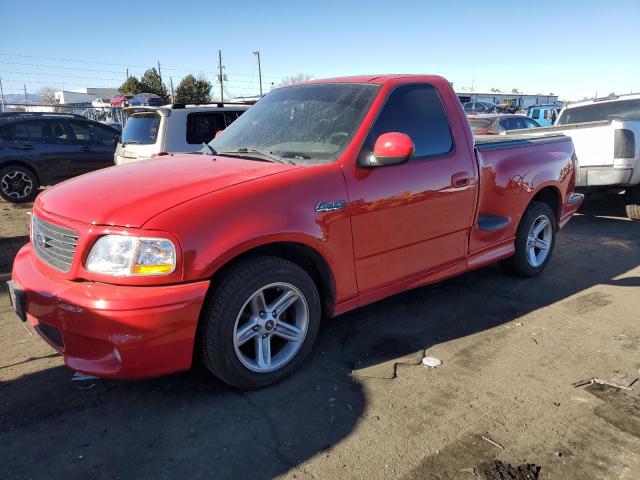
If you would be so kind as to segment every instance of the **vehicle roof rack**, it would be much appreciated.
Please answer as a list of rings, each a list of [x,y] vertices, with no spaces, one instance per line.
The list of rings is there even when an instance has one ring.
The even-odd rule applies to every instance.
[[[26,116],[58,116],[78,118],[87,118],[82,115],[78,114],[62,112],[1,112],[0,117]]]
[[[252,105],[256,103],[253,99],[248,101],[238,101],[220,102],[198,103],[176,103],[165,105],[170,108],[177,109],[183,109],[189,106],[199,107],[200,106],[215,106],[219,108],[223,108],[227,106],[248,106]]]

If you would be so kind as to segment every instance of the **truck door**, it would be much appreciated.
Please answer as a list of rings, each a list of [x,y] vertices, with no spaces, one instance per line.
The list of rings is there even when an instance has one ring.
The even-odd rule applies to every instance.
[[[390,93],[358,156],[370,155],[377,136],[389,132],[401,132],[411,136],[415,146],[415,155],[405,164],[374,168],[357,167],[346,175],[352,221],[356,274],[360,293],[370,291],[409,277],[420,274],[463,258],[466,254],[468,233],[472,223],[477,187],[475,163],[463,140],[456,146],[446,113],[436,88],[429,84],[399,85]]]

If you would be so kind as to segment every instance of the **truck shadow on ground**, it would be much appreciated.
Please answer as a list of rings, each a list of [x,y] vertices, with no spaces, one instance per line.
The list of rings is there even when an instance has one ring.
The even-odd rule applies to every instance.
[[[250,392],[239,392],[219,383],[199,366],[186,373],[148,381],[122,382],[95,380],[71,383],[71,372],[60,366],[40,370],[0,384],[0,441],[5,447],[0,473],[3,478],[170,478],[201,477],[242,479],[269,478],[297,469],[304,470],[304,462],[314,456],[323,455],[353,432],[360,422],[375,421],[367,417],[367,399],[363,388],[368,376],[393,378],[396,363],[413,363],[435,345],[482,332],[516,320],[526,314],[557,302],[566,302],[566,309],[578,315],[608,305],[609,297],[584,291],[600,283],[634,288],[640,285],[639,277],[624,275],[638,265],[640,249],[640,224],[599,216],[597,206],[586,204],[585,209],[558,238],[557,250],[547,271],[539,278],[513,279],[494,266],[396,296],[326,322],[310,361],[293,377],[271,388]],[[473,359],[459,358],[460,364],[472,363]]]

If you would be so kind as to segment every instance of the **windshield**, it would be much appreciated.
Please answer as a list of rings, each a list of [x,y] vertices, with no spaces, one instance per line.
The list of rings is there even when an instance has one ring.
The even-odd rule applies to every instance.
[[[141,144],[154,144],[156,141],[161,119],[160,115],[153,113],[132,114],[127,120],[122,134],[121,141],[122,144],[128,143]]]
[[[640,119],[640,99],[633,100],[613,101],[600,103],[596,103],[583,106],[565,109],[558,120],[557,125],[564,125],[600,121],[607,120],[612,117],[624,117],[632,119]]]
[[[309,84],[280,88],[269,93],[225,130],[223,134],[209,143],[219,153],[234,151],[241,149],[254,149],[290,159],[297,163],[313,163],[334,161],[348,144],[370,106],[380,86],[371,84]]]

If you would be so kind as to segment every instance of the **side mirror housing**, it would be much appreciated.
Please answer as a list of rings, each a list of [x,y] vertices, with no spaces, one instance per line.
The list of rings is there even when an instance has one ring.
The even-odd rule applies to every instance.
[[[395,165],[407,162],[413,155],[415,150],[414,143],[408,135],[398,132],[390,132],[380,135],[377,139],[374,146],[373,154],[368,156],[366,160],[367,166],[373,167]]]

